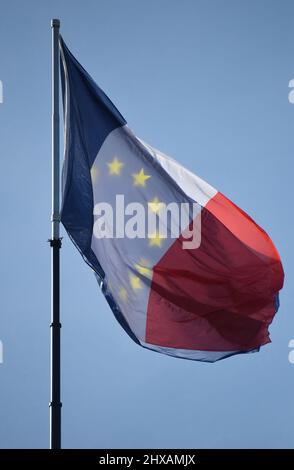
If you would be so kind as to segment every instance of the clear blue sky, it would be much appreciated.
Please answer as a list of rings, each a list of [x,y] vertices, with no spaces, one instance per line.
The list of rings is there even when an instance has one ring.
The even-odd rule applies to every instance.
[[[288,81],[294,77],[294,5],[293,1],[263,0],[167,0],[33,1],[4,0],[1,4],[0,55],[0,77],[4,86],[4,103],[0,104],[1,202],[1,293],[0,338],[4,345],[4,363],[0,365],[0,447],[48,447],[50,280],[50,251],[46,241],[50,236],[51,184],[51,43],[50,18],[60,17],[63,37],[73,53],[115,103],[139,137],[172,156],[220,190],[251,215],[272,237],[282,257],[286,274],[286,283],[281,295],[281,307],[271,327],[272,343],[257,354],[233,357],[215,364],[205,364],[166,357],[137,347],[118,325],[98,288],[93,275],[64,233],[62,256],[62,351],[63,447],[141,447],[200,448],[223,447],[294,447],[293,365],[288,362],[289,340],[294,337],[293,304],[293,212],[294,106],[288,103]]]

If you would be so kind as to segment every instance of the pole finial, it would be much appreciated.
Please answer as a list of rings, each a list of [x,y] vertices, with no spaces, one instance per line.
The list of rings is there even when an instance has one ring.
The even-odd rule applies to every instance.
[[[51,26],[52,28],[56,27],[59,28],[60,26],[60,20],[58,19],[52,19],[51,22]]]

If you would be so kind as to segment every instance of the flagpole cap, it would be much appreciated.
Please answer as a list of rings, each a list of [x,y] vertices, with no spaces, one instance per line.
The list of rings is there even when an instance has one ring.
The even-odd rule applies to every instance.
[[[59,28],[60,26],[60,20],[58,19],[52,19],[51,22],[51,26],[52,28],[56,27]]]

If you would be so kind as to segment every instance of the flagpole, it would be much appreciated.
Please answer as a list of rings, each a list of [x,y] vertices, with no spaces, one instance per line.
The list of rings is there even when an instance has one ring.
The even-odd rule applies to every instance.
[[[61,449],[61,413],[60,386],[60,330],[61,326],[60,319],[60,250],[61,246],[60,229],[60,204],[59,200],[60,186],[59,141],[59,35],[60,21],[57,19],[51,19],[52,37],[52,214],[51,218],[52,226],[52,233],[50,241],[51,251],[51,319],[50,330],[51,330],[50,373],[50,449]]]

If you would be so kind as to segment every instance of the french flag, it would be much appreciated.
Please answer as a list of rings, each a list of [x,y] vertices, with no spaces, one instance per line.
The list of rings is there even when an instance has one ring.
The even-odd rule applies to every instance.
[[[279,255],[269,236],[249,216],[213,187],[172,159],[135,136],[118,110],[77,61],[60,37],[61,70],[65,123],[65,154],[63,170],[63,198],[61,220],[72,241],[95,273],[102,291],[119,323],[134,341],[145,348],[176,357],[200,361],[213,362],[236,354],[254,352],[270,341],[268,329],[279,306],[278,294],[283,285],[284,273]],[[163,222],[162,207],[184,207],[186,224],[182,226],[172,210]],[[150,215],[167,229],[164,237],[156,228],[153,233],[147,226]]]

